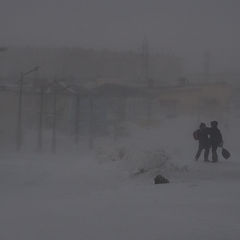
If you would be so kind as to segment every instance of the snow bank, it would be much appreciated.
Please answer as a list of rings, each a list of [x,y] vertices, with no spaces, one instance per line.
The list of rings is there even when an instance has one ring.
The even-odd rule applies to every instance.
[[[136,173],[136,174],[150,171],[157,172],[170,170],[187,171],[188,165],[192,163],[196,144],[193,140],[192,135],[193,130],[197,127],[194,121],[191,118],[184,117],[176,119],[167,119],[158,126],[150,127],[142,127],[135,125],[128,125],[127,131],[129,136],[123,139],[119,139],[115,141],[105,140],[98,141],[95,151],[97,159],[102,162],[114,161],[122,163],[126,169],[132,173]]]

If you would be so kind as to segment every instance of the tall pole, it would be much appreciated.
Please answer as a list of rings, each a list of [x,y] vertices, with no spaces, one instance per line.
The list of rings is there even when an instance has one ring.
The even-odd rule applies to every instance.
[[[89,149],[92,150],[94,146],[94,135],[95,133],[94,128],[95,130],[94,126],[95,122],[94,124],[94,107],[93,98],[91,95],[89,99],[90,109],[90,114],[89,118],[90,116],[89,123]]]
[[[75,143],[78,144],[79,142],[79,113],[80,101],[80,97],[78,93],[76,96],[76,102],[75,117]]]
[[[20,151],[22,147],[23,141],[22,121],[22,106],[23,90],[24,76],[25,76],[39,70],[39,67],[37,66],[27,72],[22,72],[20,75],[19,85],[18,100],[18,108],[17,121],[16,138],[16,147],[17,151]]]
[[[43,114],[44,98],[44,88],[42,85],[40,88],[40,104],[39,119],[38,137],[38,149],[41,153],[42,149],[42,136],[43,120]]]
[[[53,119],[52,134],[52,152],[55,153],[56,153],[56,123],[57,115],[56,117],[57,113],[57,99],[56,88],[54,89],[53,100]]]
[[[20,151],[22,147],[23,136],[22,135],[22,102],[23,86],[23,80],[24,74],[22,73],[21,72],[19,84],[18,101],[18,109],[17,122],[16,139],[16,143],[17,151]]]

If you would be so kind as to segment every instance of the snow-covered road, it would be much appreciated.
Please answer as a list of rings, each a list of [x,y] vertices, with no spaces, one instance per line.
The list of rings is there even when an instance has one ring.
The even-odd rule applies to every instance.
[[[189,163],[188,171],[180,172],[170,172],[166,173],[171,180],[171,184],[161,185],[152,185],[152,173],[141,174],[135,177],[115,162],[105,163],[97,163],[90,155],[80,158],[54,158],[35,156],[23,156],[21,160],[15,157],[2,159],[0,163],[0,239],[7,240],[63,240],[70,239],[97,240],[101,239],[108,240],[160,240],[189,239],[234,240],[240,238],[240,164],[234,159],[223,161],[217,164]]]

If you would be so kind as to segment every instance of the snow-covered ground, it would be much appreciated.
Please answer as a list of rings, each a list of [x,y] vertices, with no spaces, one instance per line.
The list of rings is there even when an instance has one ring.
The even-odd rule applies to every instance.
[[[236,140],[239,132],[232,121],[232,127],[226,124],[222,129],[225,139],[225,145],[232,151],[232,158],[228,160],[221,159],[217,164],[193,161],[193,157],[196,145],[192,138],[192,131],[198,123],[185,119],[178,119],[164,122],[161,128],[150,128],[142,130],[131,128],[134,133],[124,140],[104,142],[100,140],[93,153],[68,153],[53,155],[15,154],[0,154],[0,239],[7,240],[64,240],[68,239],[99,240],[161,240],[190,239],[233,240],[240,238],[240,163],[237,157],[239,151]],[[158,172],[169,178],[171,184],[153,185],[153,178]]]

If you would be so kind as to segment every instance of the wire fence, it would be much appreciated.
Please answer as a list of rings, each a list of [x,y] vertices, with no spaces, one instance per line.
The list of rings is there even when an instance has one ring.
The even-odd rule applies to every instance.
[[[55,80],[49,83],[38,86],[20,84],[13,86],[5,86],[0,88],[0,109],[1,113],[0,126],[0,146],[1,150],[22,151],[30,150],[33,151],[44,152],[49,151],[53,153],[68,149],[79,149],[83,146],[90,149],[94,148],[97,139],[104,137],[112,137],[114,141],[118,138],[127,136],[126,126],[130,122],[145,125],[150,125],[159,124],[163,118],[173,118],[181,113],[196,114],[194,115],[207,113],[207,111],[224,112],[228,105],[228,101],[222,101],[224,105],[219,104],[219,99],[215,97],[211,107],[209,101],[202,101],[196,103],[196,94],[193,94],[193,90],[197,93],[202,91],[191,89],[172,89],[163,91],[162,89],[144,89],[132,88],[124,86],[110,85],[101,86],[97,88],[89,90],[76,85],[66,85],[64,82]]]

